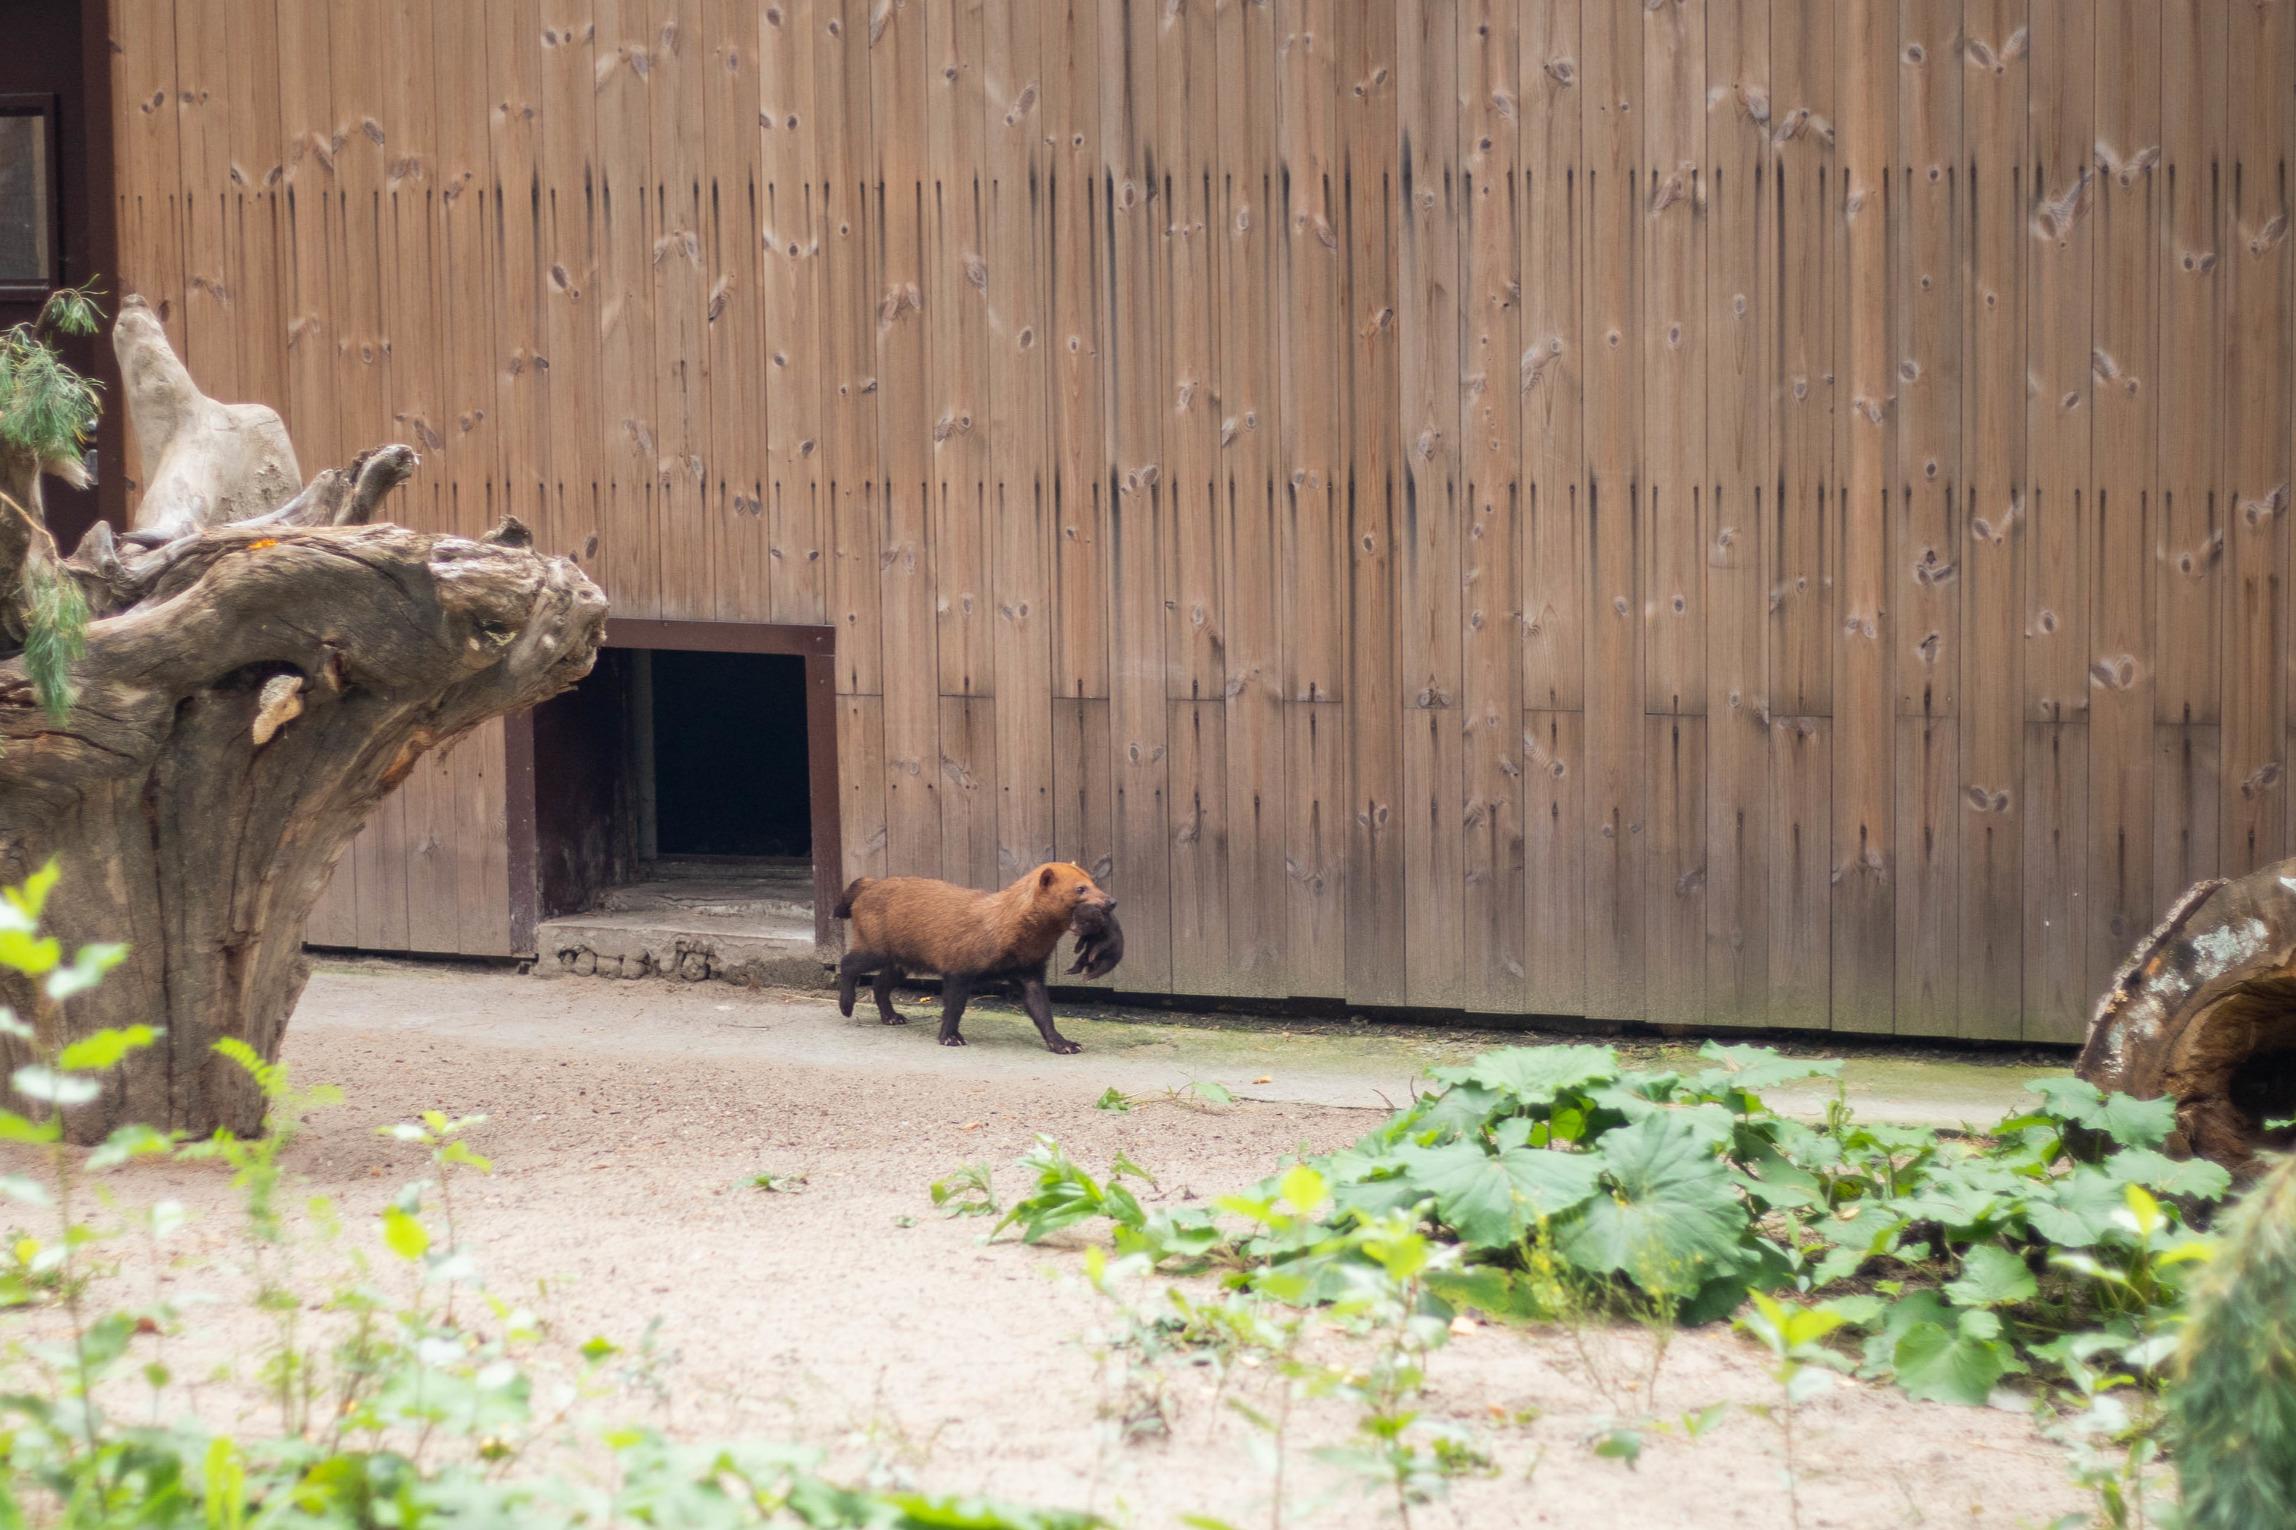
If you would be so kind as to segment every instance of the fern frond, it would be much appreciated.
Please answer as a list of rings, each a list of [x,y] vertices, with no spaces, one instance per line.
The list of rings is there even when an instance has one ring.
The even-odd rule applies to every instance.
[[[89,609],[77,582],[43,561],[27,569],[23,659],[35,693],[51,719],[60,723],[67,718],[78,694],[70,672],[85,651]]]

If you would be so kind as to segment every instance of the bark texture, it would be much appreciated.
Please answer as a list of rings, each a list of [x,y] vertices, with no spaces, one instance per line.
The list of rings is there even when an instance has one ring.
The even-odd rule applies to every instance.
[[[2244,1174],[2260,1165],[2259,1152],[2296,1146],[2296,1130],[2269,1124],[2296,1116],[2296,858],[2233,879],[2202,881],[2182,895],[2161,925],[2136,948],[2109,986],[2094,1014],[2076,1072],[2102,1089],[2176,1101],[2178,1127],[2169,1149],[2203,1156]]]
[[[406,446],[385,446],[297,487],[292,449],[271,410],[218,404],[197,393],[151,316],[131,301],[115,329],[129,409],[153,472],[135,530],[122,539],[100,524],[67,561],[29,515],[1,511],[0,750],[0,876],[15,882],[54,856],[64,872],[45,923],[69,950],[86,941],[127,941],[132,952],[101,988],[56,1010],[20,983],[0,994],[52,1038],[140,1020],[165,1025],[167,1037],[109,1079],[102,1099],[66,1114],[70,1135],[90,1141],[125,1120],[200,1131],[259,1129],[262,1103],[238,1069],[213,1054],[214,1041],[232,1035],[272,1059],[307,976],[302,950],[306,921],[336,862],[375,805],[431,749],[570,686],[590,670],[603,629],[605,597],[570,561],[539,556],[515,520],[476,540],[365,522],[418,461]],[[59,722],[38,705],[20,653],[28,589],[41,576],[73,580],[93,613],[70,714]]]

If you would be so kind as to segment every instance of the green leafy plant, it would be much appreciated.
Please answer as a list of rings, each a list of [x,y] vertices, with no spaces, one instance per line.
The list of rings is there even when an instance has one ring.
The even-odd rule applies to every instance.
[[[803,1192],[807,1185],[807,1176],[800,1174],[791,1174],[774,1171],[762,1171],[752,1176],[749,1183],[752,1188],[769,1193],[794,1194]]]
[[[1758,1291],[1751,1293],[1749,1312],[1738,1321],[1770,1353],[1772,1378],[1779,1386],[1779,1399],[1771,1410],[1781,1432],[1790,1525],[1800,1527],[1799,1481],[1794,1423],[1797,1408],[1831,1382],[1831,1368],[1842,1362],[1821,1342],[1848,1320],[1839,1310],[1823,1305],[1788,1305]]]
[[[935,1208],[952,1217],[999,1215],[1003,1209],[994,1192],[992,1170],[985,1164],[967,1164],[930,1186],[930,1198]]]

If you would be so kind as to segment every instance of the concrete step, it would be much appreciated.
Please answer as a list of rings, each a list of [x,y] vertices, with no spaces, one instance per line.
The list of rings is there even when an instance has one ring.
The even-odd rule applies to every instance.
[[[809,876],[800,892],[780,879],[770,882],[720,875],[667,877],[608,890],[597,909],[544,921],[538,926],[536,974],[544,976],[660,977],[686,981],[721,980],[753,985],[820,986],[828,980],[836,954],[816,947]]]

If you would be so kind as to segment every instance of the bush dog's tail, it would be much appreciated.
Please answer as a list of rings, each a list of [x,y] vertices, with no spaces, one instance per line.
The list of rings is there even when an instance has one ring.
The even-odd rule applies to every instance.
[[[851,919],[853,902],[870,880],[868,877],[857,878],[848,885],[833,906],[832,913],[836,919]]]

